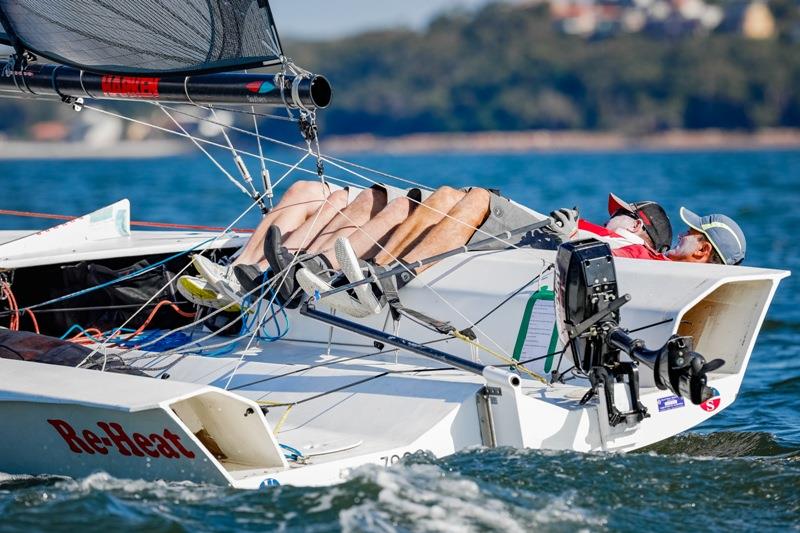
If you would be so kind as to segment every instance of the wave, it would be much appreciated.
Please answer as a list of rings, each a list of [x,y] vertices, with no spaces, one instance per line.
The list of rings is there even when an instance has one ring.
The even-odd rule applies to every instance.
[[[773,434],[766,432],[750,432],[720,431],[708,434],[689,433],[676,436],[644,448],[639,452],[654,452],[661,455],[682,455],[706,457],[747,457],[800,456],[800,447],[788,447],[781,444]]]

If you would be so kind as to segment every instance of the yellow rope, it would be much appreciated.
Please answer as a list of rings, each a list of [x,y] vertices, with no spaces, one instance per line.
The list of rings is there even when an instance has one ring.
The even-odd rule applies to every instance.
[[[295,404],[289,404],[286,410],[277,423],[273,429],[273,433],[279,433],[282,426],[288,417],[291,410]],[[285,403],[268,401],[266,400],[261,400],[256,402],[260,405],[275,406],[285,406]]]
[[[450,334],[454,337],[465,342],[494,356],[513,367],[517,370],[526,374],[546,385],[550,384],[545,378],[533,372],[523,365],[521,365],[516,361],[501,354],[469,338],[458,331],[455,330]]]

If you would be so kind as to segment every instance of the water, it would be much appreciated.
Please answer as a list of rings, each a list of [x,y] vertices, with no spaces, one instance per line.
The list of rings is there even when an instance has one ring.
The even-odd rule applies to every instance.
[[[737,402],[699,428],[640,453],[619,455],[476,449],[438,460],[420,453],[388,470],[365,466],[343,485],[325,488],[280,487],[261,492],[246,492],[189,484],[169,484],[113,479],[100,473],[85,479],[0,477],[0,531],[47,531],[106,530],[115,527],[153,531],[209,530],[416,531],[495,530],[499,531],[650,530],[668,528],[679,531],[800,530],[800,280],[795,276],[783,281],[762,330]],[[358,156],[359,162],[428,184],[478,184],[503,188],[503,192],[543,212],[561,206],[578,206],[586,219],[603,222],[609,189],[628,200],[657,199],[664,205],[681,231],[677,211],[681,204],[699,212],[724,212],[739,222],[748,238],[748,264],[800,271],[796,230],[800,225],[800,151],[737,153],[636,153],[524,155]],[[78,215],[126,196],[132,200],[133,219],[227,226],[248,202],[200,156],[144,161],[0,162],[0,208]],[[0,229],[45,227],[39,220],[0,217]],[[237,226],[252,226],[259,217],[251,212]],[[333,176],[348,177],[344,172],[331,169]]]

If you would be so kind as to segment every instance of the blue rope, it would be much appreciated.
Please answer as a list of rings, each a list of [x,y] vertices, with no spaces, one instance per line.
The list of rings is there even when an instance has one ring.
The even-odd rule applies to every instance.
[[[130,279],[137,277],[150,271],[172,260],[187,254],[210,242],[214,241],[218,237],[213,237],[198,244],[186,250],[177,253],[153,264],[125,275],[116,279],[63,296],[41,303],[21,309],[20,312],[35,309],[87,294]]]
[[[161,352],[184,345],[191,341],[191,337],[185,333],[179,332],[175,332],[148,347],[148,351]],[[127,339],[111,339],[112,343],[119,346],[131,348],[144,344],[162,335],[165,330],[154,329],[156,330],[147,330],[134,337]],[[87,338],[97,343],[103,343],[105,339],[100,339],[88,334],[85,328],[77,324],[73,324],[60,338],[62,340],[66,339],[72,333],[77,330]],[[123,328],[119,330],[112,329],[102,332],[101,336],[106,337],[116,332],[125,333],[135,333],[134,329]]]
[[[296,462],[297,461],[305,458],[302,452],[295,448],[291,446],[285,444],[279,443],[280,447],[289,452],[284,454],[286,458]]]

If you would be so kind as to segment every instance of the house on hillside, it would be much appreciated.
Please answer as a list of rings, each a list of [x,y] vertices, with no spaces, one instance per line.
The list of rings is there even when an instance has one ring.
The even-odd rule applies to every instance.
[[[720,31],[738,33],[749,39],[769,39],[776,35],[777,27],[775,19],[767,4],[762,0],[749,0],[745,1],[732,2],[727,5],[724,21],[720,27]]]
[[[698,33],[706,33],[717,27],[723,18],[723,10],[718,6],[709,4],[702,0],[549,0],[551,16],[559,30],[567,34],[591,37],[612,35],[618,33],[636,33],[643,31],[656,35],[676,37]]]

